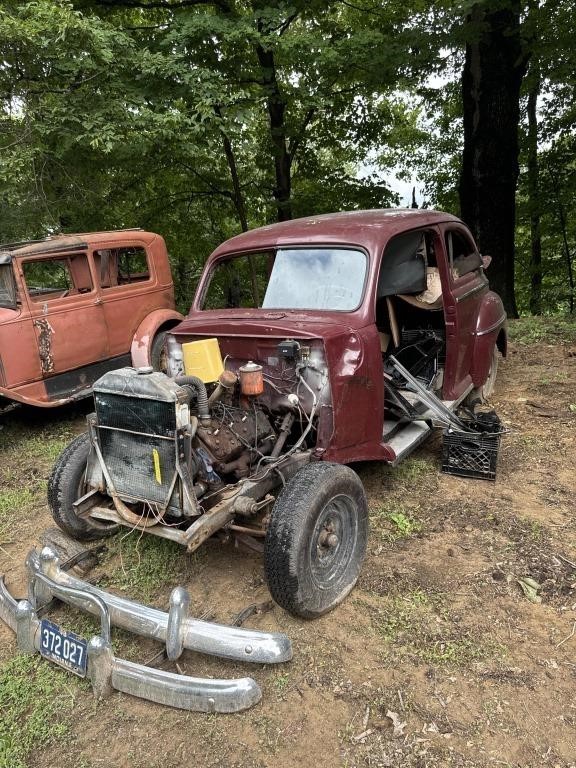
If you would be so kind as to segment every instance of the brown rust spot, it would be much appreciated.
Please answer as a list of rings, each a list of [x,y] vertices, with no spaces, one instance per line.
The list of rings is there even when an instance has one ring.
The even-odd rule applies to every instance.
[[[53,330],[47,319],[43,318],[34,320],[34,325],[38,333],[38,340],[39,354],[42,372],[44,374],[52,373],[54,370],[54,364],[51,347],[51,343]]]

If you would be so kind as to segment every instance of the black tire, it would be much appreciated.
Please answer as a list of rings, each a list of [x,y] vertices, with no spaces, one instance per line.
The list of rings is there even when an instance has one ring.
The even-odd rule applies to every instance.
[[[161,331],[154,337],[151,348],[150,355],[150,362],[155,371],[159,371],[165,373],[167,372],[167,359],[165,345],[167,333],[166,331]]]
[[[78,517],[72,505],[79,498],[86,492],[85,481],[85,474],[90,445],[88,433],[84,433],[76,437],[65,449],[57,460],[48,482],[48,501],[53,518],[57,524],[62,530],[73,538],[80,541],[90,541],[114,534],[120,527],[115,523],[102,523]]]
[[[362,483],[354,471],[343,465],[319,462],[307,465],[289,481],[274,504],[265,540],[264,555],[264,567],[269,589],[275,602],[291,614],[308,619],[316,618],[330,611],[344,599],[356,584],[365,554],[368,534],[368,507]]]

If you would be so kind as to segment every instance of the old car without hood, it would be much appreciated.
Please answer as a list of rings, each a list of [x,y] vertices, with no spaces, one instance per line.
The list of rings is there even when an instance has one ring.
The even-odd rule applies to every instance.
[[[494,384],[498,352],[506,353],[505,313],[499,297],[489,289],[482,258],[467,228],[457,218],[441,212],[393,209],[333,214],[275,224],[234,237],[219,247],[208,260],[188,316],[167,338],[168,375],[145,369],[124,368],[105,375],[95,385],[95,413],[88,418],[89,432],[76,438],[58,460],[49,484],[49,501],[55,519],[66,532],[80,539],[95,539],[127,526],[180,542],[192,551],[216,531],[263,552],[267,580],[274,599],[287,610],[302,617],[317,617],[337,605],[356,583],[366,546],[368,523],[366,498],[358,475],[345,464],[369,459],[397,464],[430,434],[440,412],[452,413],[462,401],[487,398]],[[402,371],[430,398],[416,398]]]

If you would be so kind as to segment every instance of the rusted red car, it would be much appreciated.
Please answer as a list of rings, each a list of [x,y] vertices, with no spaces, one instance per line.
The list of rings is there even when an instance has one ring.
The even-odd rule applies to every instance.
[[[160,356],[165,332],[183,318],[175,309],[172,278],[165,244],[160,236],[139,230],[127,230],[58,236],[41,241],[0,245],[0,408],[14,402],[45,407],[57,406],[90,394],[92,384],[105,372],[131,363],[160,365]]]
[[[460,403],[488,398],[494,383],[498,353],[506,354],[506,317],[500,298],[490,290],[483,270],[489,261],[480,255],[468,229],[455,217],[441,212],[394,209],[323,215],[272,225],[237,236],[220,246],[208,260],[188,317],[167,335],[167,374],[127,367],[104,375],[94,386],[95,413],[88,417],[88,431],[66,449],[53,470],[48,493],[53,516],[63,529],[80,540],[97,538],[128,526],[179,542],[192,551],[215,532],[263,552],[265,571],[273,598],[287,610],[302,617],[317,617],[337,605],[355,584],[365,552],[368,528],[367,502],[359,477],[347,464],[371,459],[397,464],[446,419],[465,430],[455,413]]]

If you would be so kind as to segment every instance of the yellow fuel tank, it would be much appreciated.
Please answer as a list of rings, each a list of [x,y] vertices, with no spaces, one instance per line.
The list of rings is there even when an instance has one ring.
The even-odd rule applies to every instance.
[[[185,374],[195,376],[199,378],[205,383],[209,383],[216,382],[224,369],[218,341],[215,337],[186,343],[182,344],[183,361]]]

